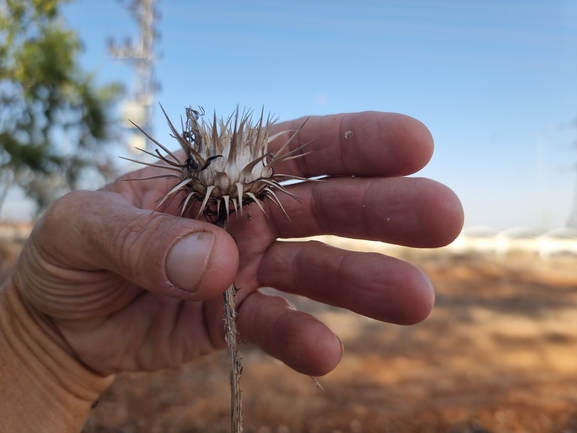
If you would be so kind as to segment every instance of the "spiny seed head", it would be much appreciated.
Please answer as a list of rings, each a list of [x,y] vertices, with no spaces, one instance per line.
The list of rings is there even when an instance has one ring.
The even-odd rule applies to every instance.
[[[299,177],[275,174],[274,167],[281,162],[306,155],[301,151],[308,143],[289,152],[283,153],[293,139],[296,133],[275,153],[268,153],[268,144],[288,131],[269,136],[269,130],[274,122],[269,115],[265,120],[263,112],[257,122],[253,124],[251,111],[239,114],[238,107],[227,120],[218,119],[215,114],[212,122],[206,122],[202,117],[205,112],[186,108],[186,121],[180,134],[163,109],[173,136],[178,142],[184,153],[184,157],[177,156],[136,125],[135,126],[164,151],[164,156],[157,148],[155,153],[140,150],[159,159],[159,163],[154,164],[142,163],[169,170],[167,174],[153,177],[177,178],[178,182],[170,191],[161,198],[158,207],[170,201],[180,193],[185,193],[180,205],[182,217],[197,202],[201,203],[197,218],[203,215],[206,220],[215,223],[226,223],[230,214],[238,210],[242,215],[243,207],[254,202],[264,212],[260,201],[268,197],[286,213],[274,190],[279,190],[295,198],[297,198],[278,182],[289,179],[303,179]]]

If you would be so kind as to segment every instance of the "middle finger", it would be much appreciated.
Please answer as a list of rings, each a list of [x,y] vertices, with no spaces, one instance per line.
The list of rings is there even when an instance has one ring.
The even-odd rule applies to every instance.
[[[298,201],[281,193],[277,193],[287,214],[277,207],[269,204],[267,225],[273,237],[288,238],[312,236],[322,234],[329,234],[360,239],[368,239],[415,247],[436,247],[445,245],[453,240],[461,229],[463,218],[462,208],[458,199],[453,192],[442,184],[423,178],[344,178],[327,179],[319,182],[309,182],[292,186],[291,190],[300,200]],[[243,235],[242,231],[237,235],[240,241]]]

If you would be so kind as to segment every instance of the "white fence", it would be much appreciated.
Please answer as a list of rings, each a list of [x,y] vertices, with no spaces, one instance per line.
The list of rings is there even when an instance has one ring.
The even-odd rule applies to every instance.
[[[517,252],[528,253],[539,255],[543,259],[548,259],[555,256],[564,255],[577,256],[577,230],[567,228],[563,228],[545,232],[523,227],[517,227],[505,230],[500,232],[488,227],[468,227],[460,235],[448,248],[457,254],[488,254],[505,255]]]

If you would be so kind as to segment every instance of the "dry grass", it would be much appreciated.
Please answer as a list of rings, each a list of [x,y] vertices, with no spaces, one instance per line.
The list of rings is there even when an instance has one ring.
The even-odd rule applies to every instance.
[[[547,262],[521,255],[499,259],[492,257],[459,257],[440,252],[389,249],[385,251],[419,264],[431,276],[437,291],[436,306],[431,316],[421,324],[411,327],[384,324],[298,298],[293,298],[300,308],[310,311],[326,322],[342,339],[345,345],[345,358],[336,370],[320,380],[325,390],[319,390],[310,378],[297,374],[283,364],[264,355],[254,347],[244,346],[241,351],[244,361],[243,387],[245,431],[259,433],[313,432],[494,433],[577,433],[577,258],[562,258]],[[229,386],[225,352],[176,369],[149,374],[122,374],[103,397],[85,427],[84,433],[157,433],[227,432],[229,428]],[[380,249],[376,244],[340,244],[352,249]]]

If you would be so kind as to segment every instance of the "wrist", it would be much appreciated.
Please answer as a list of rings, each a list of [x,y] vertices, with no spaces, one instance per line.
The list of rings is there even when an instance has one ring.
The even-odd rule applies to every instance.
[[[8,432],[15,433],[34,431],[53,432],[79,432],[88,415],[92,404],[113,380],[112,376],[105,377],[95,374],[83,365],[61,346],[46,326],[42,326],[28,309],[13,285],[10,282],[0,290],[0,412],[3,418],[0,428],[0,433]]]

